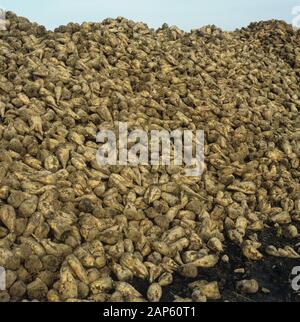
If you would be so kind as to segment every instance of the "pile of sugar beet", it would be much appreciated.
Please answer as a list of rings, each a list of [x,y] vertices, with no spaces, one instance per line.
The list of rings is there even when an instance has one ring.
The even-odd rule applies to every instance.
[[[300,219],[300,117],[300,33],[282,21],[258,22],[233,32],[225,32],[211,25],[188,32],[166,25],[156,30],[123,18],[107,19],[100,23],[71,23],[51,31],[9,12],[7,30],[0,32],[0,265],[6,269],[6,290],[0,291],[0,301],[161,301],[167,298],[171,301],[225,301],[226,282],[210,272],[218,272],[218,267],[226,265],[237,275],[233,290],[242,297],[272,292],[247,273],[247,266],[277,259],[284,266],[290,260],[300,261],[299,227]],[[102,129],[115,129],[118,121],[127,122],[129,127],[147,130],[201,129],[205,131],[205,170],[201,177],[185,177],[180,166],[100,166],[96,160],[96,134]],[[179,285],[178,293],[171,288],[175,279]],[[233,258],[239,259],[239,266],[231,265]],[[179,293],[185,287],[186,294]]]

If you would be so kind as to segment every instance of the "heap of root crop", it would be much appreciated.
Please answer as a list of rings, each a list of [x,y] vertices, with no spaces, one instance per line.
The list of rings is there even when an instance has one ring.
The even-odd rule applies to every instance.
[[[240,30],[225,32],[211,25],[188,33],[164,24],[159,30],[149,29],[146,24],[133,22],[123,18],[107,19],[100,23],[69,24],[58,28],[53,32],[8,12],[8,30],[0,32],[0,265],[6,269],[6,291],[0,291],[1,301],[37,300],[42,301],[159,301],[177,274],[191,279],[189,300],[198,301],[221,299],[223,290],[217,281],[205,281],[198,278],[202,270],[216,267],[220,261],[230,262],[232,254],[227,246],[231,242],[239,246],[245,262],[262,260],[266,257],[300,258],[296,245],[299,241],[300,203],[299,165],[300,151],[300,32],[280,21],[254,23]],[[100,166],[96,161],[96,133],[104,129],[115,129],[118,121],[127,122],[129,127],[147,130],[201,129],[205,131],[205,171],[201,177],[185,177],[179,166]],[[259,236],[268,227],[288,241],[287,246],[262,245]],[[141,294],[134,284],[141,278],[148,287],[147,294]],[[247,291],[255,281],[241,281],[238,288]]]

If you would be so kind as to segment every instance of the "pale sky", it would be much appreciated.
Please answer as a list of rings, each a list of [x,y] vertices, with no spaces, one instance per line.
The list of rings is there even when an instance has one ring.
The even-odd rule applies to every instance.
[[[87,21],[100,22],[107,17],[114,18],[120,16],[137,21],[141,21],[147,23],[149,27],[158,28],[165,22],[171,25],[176,25],[183,30],[190,31],[190,29],[199,28],[208,24],[214,24],[226,30],[231,30],[246,26],[251,22],[256,21],[274,19],[280,19],[291,23],[296,14],[291,12],[295,6],[300,6],[300,0],[150,0],[57,0],[0,0],[0,7],[14,12],[21,16],[24,16],[51,29],[70,22],[82,22]]]

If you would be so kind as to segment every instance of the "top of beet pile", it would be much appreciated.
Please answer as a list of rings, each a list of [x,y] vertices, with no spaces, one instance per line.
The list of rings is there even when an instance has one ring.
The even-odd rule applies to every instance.
[[[69,24],[51,31],[9,12],[7,30],[0,32],[0,264],[7,272],[6,291],[0,291],[0,301],[34,300],[45,301],[135,301],[184,300],[188,301],[231,300],[227,293],[241,294],[241,298],[264,299],[269,294],[281,294],[277,284],[264,284],[262,267],[269,269],[270,274],[277,274],[270,264],[279,258],[283,268],[299,257],[300,187],[300,33],[284,22],[275,20],[250,24],[247,28],[227,33],[212,25],[188,32],[165,25],[156,30],[123,18],[107,19],[100,23]],[[117,121],[127,122],[129,128],[140,128],[147,131],[185,129],[205,131],[205,170],[201,177],[185,177],[180,166],[119,166],[99,165],[96,160],[97,145],[96,136],[100,130],[117,128]],[[283,281],[288,294],[288,279]]]

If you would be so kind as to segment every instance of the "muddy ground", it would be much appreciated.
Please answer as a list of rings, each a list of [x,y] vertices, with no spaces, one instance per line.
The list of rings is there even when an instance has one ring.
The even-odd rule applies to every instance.
[[[198,277],[194,279],[188,279],[176,274],[174,276],[174,282],[169,286],[164,288],[164,292],[161,301],[166,302],[172,302],[175,295],[185,298],[191,298],[191,291],[188,287],[188,283],[198,280],[218,281],[222,297],[221,302],[227,301],[232,302],[300,302],[300,292],[293,291],[291,284],[291,274],[293,267],[300,266],[300,259],[277,258],[267,255],[263,250],[269,245],[273,245],[276,247],[283,247],[287,245],[293,246],[300,242],[300,238],[292,241],[285,238],[276,236],[276,232],[274,228],[270,228],[259,234],[259,239],[262,244],[261,251],[264,256],[263,260],[256,262],[248,262],[242,254],[241,249],[230,241],[225,242],[227,246],[226,253],[230,259],[230,263],[225,263],[220,260],[219,264],[214,268],[206,269],[202,269],[199,273]],[[236,282],[244,279],[256,279],[260,286],[260,291],[256,294],[252,295],[246,294],[241,294],[236,291]],[[143,295],[146,295],[147,289],[147,283],[140,280],[135,280],[133,284]],[[245,274],[233,272],[238,268],[245,268]],[[264,292],[262,289],[268,289],[269,293]]]

